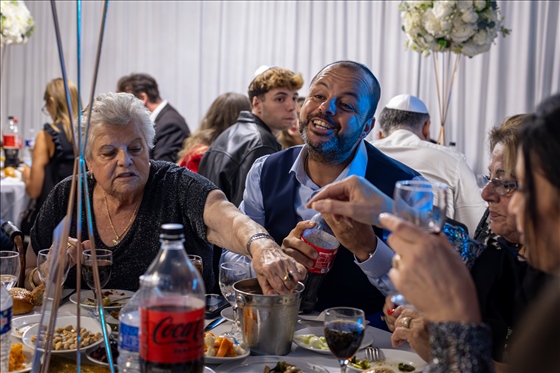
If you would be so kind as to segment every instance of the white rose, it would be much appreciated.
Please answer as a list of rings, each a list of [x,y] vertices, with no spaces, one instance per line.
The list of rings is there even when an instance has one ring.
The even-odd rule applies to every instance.
[[[456,1],[445,1],[441,0],[443,1],[434,1],[433,10],[434,15],[438,18],[441,19],[449,16],[453,13],[455,5],[456,5]]]
[[[491,42],[491,40],[489,40],[488,33],[484,30],[480,30],[473,36],[472,41],[473,43],[479,46]]]
[[[443,33],[448,34],[449,32],[452,28],[453,24],[448,20],[440,20],[440,27]]]
[[[453,27],[450,33],[451,39],[456,43],[460,43],[464,42],[474,35],[476,31],[472,25],[463,23],[460,19],[456,18],[453,22]]]
[[[487,51],[490,49],[491,43],[489,43],[485,45],[477,45],[472,42],[471,42],[464,44],[461,50],[462,53],[467,56],[472,57],[476,55]]]
[[[481,11],[482,10],[486,7],[486,1],[484,0],[474,0],[474,7],[477,11]]]
[[[422,19],[424,27],[428,33],[432,34],[434,37],[438,38],[444,36],[444,34],[441,29],[440,21],[434,14],[432,10],[433,9],[428,9],[424,14]]]
[[[472,11],[463,11],[461,18],[462,21],[468,23],[473,23],[477,21],[478,19],[478,15],[475,11],[471,10]]]

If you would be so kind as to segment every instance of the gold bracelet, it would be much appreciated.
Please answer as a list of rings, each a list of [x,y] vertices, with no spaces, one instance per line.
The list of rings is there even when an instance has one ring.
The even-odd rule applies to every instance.
[[[31,289],[35,289],[37,285],[34,282],[33,278],[35,273],[37,272],[38,268],[36,267],[29,273],[28,277],[28,281],[31,287]]]

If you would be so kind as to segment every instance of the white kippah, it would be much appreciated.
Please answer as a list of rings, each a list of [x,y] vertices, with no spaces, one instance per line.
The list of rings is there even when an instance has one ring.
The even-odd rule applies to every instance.
[[[394,97],[387,103],[385,107],[391,109],[425,114],[429,113],[424,103],[418,98],[414,96],[406,94],[402,94]]]
[[[257,68],[254,74],[255,77],[261,74],[265,71],[269,69],[270,67],[266,65],[262,65],[258,68]]]

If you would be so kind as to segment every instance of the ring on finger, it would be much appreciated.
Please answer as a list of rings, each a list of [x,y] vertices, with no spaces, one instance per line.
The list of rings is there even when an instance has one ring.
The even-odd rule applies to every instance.
[[[284,282],[288,280],[288,279],[292,279],[293,281],[293,276],[291,272],[292,271],[288,271],[284,277],[283,276],[283,280]]]
[[[399,254],[395,254],[392,259],[392,266],[393,268],[398,270],[399,263],[401,259],[400,255]]]
[[[402,327],[408,329],[410,328],[410,324],[412,319],[411,317],[403,317],[400,323]]]

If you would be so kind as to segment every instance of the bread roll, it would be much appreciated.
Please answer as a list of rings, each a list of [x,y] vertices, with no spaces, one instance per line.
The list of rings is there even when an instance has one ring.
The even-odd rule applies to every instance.
[[[23,288],[15,287],[9,290],[9,291],[13,299],[13,304],[12,315],[18,315],[28,313],[32,311],[34,307],[33,297],[30,291]]]

